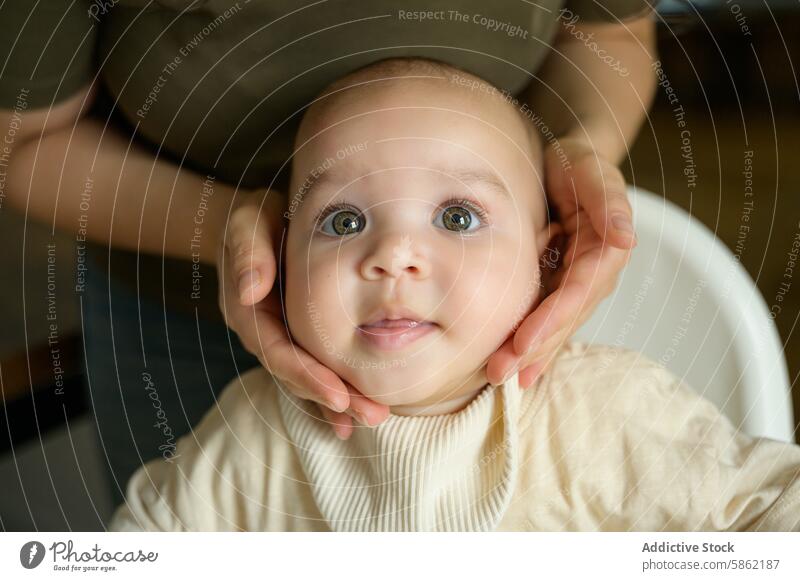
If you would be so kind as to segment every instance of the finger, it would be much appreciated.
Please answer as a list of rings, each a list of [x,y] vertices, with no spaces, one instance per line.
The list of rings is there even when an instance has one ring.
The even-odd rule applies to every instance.
[[[615,166],[596,156],[589,156],[583,159],[580,171],[572,171],[571,178],[580,206],[585,209],[595,230],[607,243],[620,248],[633,248],[636,244],[632,218],[632,211],[627,194],[627,189],[623,175]]]
[[[233,279],[241,305],[251,305],[264,299],[272,288],[276,274],[276,260],[268,223],[263,217],[257,205],[240,206],[232,214],[227,226],[225,243],[229,266],[226,270]]]
[[[505,345],[495,354],[502,352],[502,357],[497,358],[496,368],[493,372],[493,378],[496,378],[496,382],[489,382],[498,385],[505,382],[515,373],[543,362],[539,366],[539,372],[548,364],[549,359],[560,347],[559,333],[556,333],[539,346],[539,348],[531,351],[523,356],[518,355],[515,351],[512,344]]]
[[[514,350],[519,357],[537,351],[543,343],[559,329],[571,323],[570,318],[575,318],[587,302],[587,295],[591,290],[591,286],[577,283],[566,282],[564,285],[545,298],[522,323],[514,336]]]
[[[236,326],[240,339],[248,351],[255,354],[266,368],[275,376],[294,387],[296,395],[305,399],[310,399],[341,413],[350,405],[347,387],[338,375],[320,363],[299,346],[291,341],[283,322],[266,312],[256,308],[235,306],[245,312],[238,314],[246,320],[239,320]]]
[[[354,417],[362,424],[368,426],[375,426],[381,423],[388,418],[390,411],[389,406],[375,402],[362,394],[348,384],[348,388],[350,399],[350,407],[348,411]]]
[[[540,360],[526,367],[520,371],[518,380],[519,384],[522,388],[530,388],[541,374],[541,371],[545,368],[546,360]]]
[[[561,158],[563,151],[553,145],[546,147],[545,158],[545,180],[548,203],[552,203],[559,216],[559,220],[563,220],[573,214],[577,209],[577,200],[569,178],[572,171],[565,168]]]
[[[324,406],[319,406],[323,417],[333,430],[336,436],[342,440],[347,440],[352,435],[353,429],[352,420],[347,414],[333,411]]]
[[[299,395],[306,399],[310,399],[337,412],[343,412],[349,407],[350,401],[347,388],[338,375],[317,361],[297,345],[283,339],[279,339],[264,349],[264,357],[266,366],[273,374],[299,387],[303,393]]]
[[[515,364],[520,360],[520,356],[515,353],[513,345],[514,337],[512,335],[489,358],[487,362],[486,371],[487,381],[493,385],[499,385],[503,383],[505,377]]]
[[[228,277],[221,277],[221,305],[225,321],[237,334],[241,342],[248,351],[254,354],[269,371],[279,379],[287,383],[293,393],[299,397],[312,400],[340,412],[349,407],[349,398],[347,388],[338,376],[321,364],[304,350],[291,341],[283,320],[262,308],[264,303],[248,307],[240,305],[238,300],[232,298],[234,294],[233,281]]]

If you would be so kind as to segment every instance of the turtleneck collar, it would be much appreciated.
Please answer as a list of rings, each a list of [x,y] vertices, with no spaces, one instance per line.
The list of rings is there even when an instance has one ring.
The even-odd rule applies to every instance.
[[[282,385],[279,400],[280,412],[303,468],[317,505],[331,528],[337,531],[489,531],[496,527],[506,510],[512,496],[518,468],[518,427],[520,396],[518,376],[514,375],[504,384],[496,386],[487,385],[464,409],[451,414],[428,416],[402,416],[393,414],[377,427],[358,426],[348,441],[339,440],[320,417],[316,404],[293,396]]]

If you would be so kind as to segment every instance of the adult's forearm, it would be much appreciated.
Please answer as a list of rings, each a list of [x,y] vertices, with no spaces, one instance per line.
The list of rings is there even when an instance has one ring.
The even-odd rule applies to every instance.
[[[196,173],[155,155],[115,129],[107,128],[96,119],[83,118],[77,124],[24,143],[15,149],[8,172],[8,191],[12,204],[32,218],[52,224],[59,229],[96,242],[143,252],[215,263],[216,245],[225,222],[234,190],[233,186]]]
[[[623,160],[632,141],[638,132],[652,102],[656,85],[655,73],[651,65],[656,58],[655,23],[649,15],[620,24],[585,24],[564,12],[559,22],[560,29],[551,52],[539,72],[539,81],[534,81],[522,97],[541,118],[558,139],[567,136],[589,140],[596,150],[615,163]]]

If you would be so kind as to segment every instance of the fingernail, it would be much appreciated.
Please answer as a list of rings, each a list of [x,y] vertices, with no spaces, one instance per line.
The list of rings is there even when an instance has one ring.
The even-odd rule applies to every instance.
[[[541,340],[537,338],[537,339],[533,340],[530,345],[526,351],[525,355],[528,355],[538,350],[541,345]]]
[[[530,378],[525,385],[521,386],[525,389],[527,389],[533,386],[536,382],[540,374],[538,372]]]
[[[346,411],[347,415],[357,422],[363,425],[368,426],[369,424],[365,415],[361,412],[354,410],[351,408]]]
[[[344,412],[347,408],[347,404],[338,403],[331,399],[323,401],[323,405],[329,408],[338,413]]]
[[[620,214],[612,217],[612,223],[615,229],[629,234],[633,234],[633,227],[630,221],[626,216]]]
[[[337,437],[341,440],[347,440],[349,436],[339,430],[335,429],[334,431]]]
[[[252,290],[261,283],[261,279],[259,271],[255,269],[250,269],[241,275],[238,284],[240,294],[240,298],[245,298],[246,293]]]

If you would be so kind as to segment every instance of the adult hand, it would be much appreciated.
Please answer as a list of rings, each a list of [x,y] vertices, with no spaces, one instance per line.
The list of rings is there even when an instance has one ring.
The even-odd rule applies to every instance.
[[[283,228],[282,215],[285,208],[284,196],[275,191],[236,193],[233,207],[218,248],[217,262],[220,284],[219,303],[227,325],[236,332],[245,348],[256,356],[262,364],[297,396],[317,402],[325,419],[330,423],[336,435],[343,439],[349,438],[353,429],[351,416],[357,418],[362,424],[376,425],[388,417],[389,408],[366,398],[291,340],[282,312],[279,284],[275,284],[277,270],[276,251],[279,247]]]
[[[545,185],[549,202],[557,212],[563,233],[561,243],[545,252],[543,278],[546,297],[487,361],[487,379],[497,385],[519,369],[519,384],[524,388],[532,385],[567,339],[587,320],[600,302],[614,290],[618,276],[630,257],[630,251],[636,244],[624,177],[618,168],[596,151],[584,139],[567,138],[547,145],[544,154]],[[548,273],[547,266],[556,266],[554,257],[562,258],[561,266]]]

